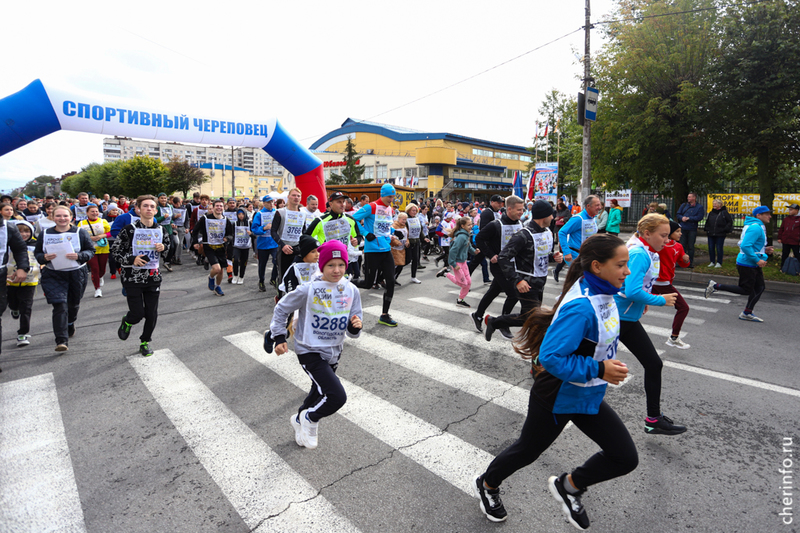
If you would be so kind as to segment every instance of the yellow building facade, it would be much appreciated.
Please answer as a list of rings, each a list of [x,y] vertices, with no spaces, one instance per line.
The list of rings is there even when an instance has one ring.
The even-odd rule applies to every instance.
[[[196,192],[207,195],[212,198],[227,197],[235,196],[237,199],[246,198],[262,197],[271,191],[281,192],[282,175],[273,175],[263,176],[252,174],[246,168],[215,164],[213,170],[211,164],[202,164],[197,166],[209,178],[207,182],[198,187],[192,189],[189,194]]]

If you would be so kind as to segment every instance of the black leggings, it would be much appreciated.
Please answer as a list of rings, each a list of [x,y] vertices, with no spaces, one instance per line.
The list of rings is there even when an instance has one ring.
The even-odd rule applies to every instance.
[[[720,284],[718,290],[749,296],[746,305],[746,310],[752,311],[765,289],[765,285],[762,268],[756,267],[750,267],[737,265],[737,269],[739,273],[739,280],[738,285],[726,285]]]
[[[569,421],[602,448],[581,466],[572,471],[572,481],[580,489],[585,489],[592,485],[627,474],[638,466],[638,454],[634,443],[627,429],[613,409],[604,401],[600,404],[598,413],[594,415],[580,414],[555,414],[540,405],[532,397],[529,401],[528,412],[520,437],[517,441],[498,455],[490,464],[484,475],[484,482],[491,487],[499,487],[503,481],[518,470],[534,462],[556,439]]]
[[[521,311],[517,314],[511,314],[503,315],[493,318],[491,321],[494,328],[522,327],[524,324],[529,312],[536,308],[541,306],[543,295],[543,287],[537,290],[532,288],[526,293],[520,293],[516,291],[517,296],[521,306]]]
[[[411,241],[410,247],[405,250],[408,258],[410,255],[411,273],[411,277],[416,279],[417,270],[419,265],[420,259],[420,244],[419,240]]]
[[[273,266],[271,274],[271,281],[277,279],[279,270],[277,266],[277,248],[270,249],[257,249],[258,265],[258,274],[259,282],[263,283],[265,278],[265,273],[268,262],[271,257]]]
[[[490,268],[493,278],[489,289],[484,295],[479,303],[475,313],[479,317],[483,317],[486,310],[492,302],[501,292],[505,292],[507,296],[502,309],[502,315],[509,315],[517,302],[517,292],[512,281],[507,279],[503,274],[499,264],[490,262]]]
[[[661,387],[661,376],[663,364],[647,333],[639,321],[633,322],[621,320],[619,339],[644,367],[644,387],[646,395],[647,417],[657,417],[661,415],[660,403]]]
[[[144,317],[145,321],[140,340],[143,342],[150,342],[157,322],[159,296],[160,294],[160,285],[146,286],[131,286],[129,285],[125,287],[127,295],[127,299],[129,310],[124,320],[129,324],[134,325],[139,323]]]
[[[36,286],[34,285],[29,286],[15,285],[7,287],[7,293],[8,307],[10,310],[19,312],[19,328],[16,335],[24,335],[29,333],[32,308]]]
[[[364,253],[365,273],[365,279],[360,285],[361,288],[369,289],[375,284],[379,271],[385,283],[386,289],[383,298],[383,302],[382,313],[387,315],[393,298],[395,282],[394,274],[395,272],[395,266],[393,256],[389,250],[384,252],[372,252]]]
[[[298,411],[298,416],[301,411],[308,409],[308,418],[313,422],[317,422],[322,418],[332,415],[346,403],[346,393],[339,379],[335,374],[338,364],[333,365],[322,359],[318,353],[297,354],[298,360],[312,382],[311,388]]]
[[[235,276],[243,278],[245,273],[246,268],[248,261],[250,251],[250,247],[242,249],[243,248],[234,248],[233,257],[233,269],[232,273],[234,277]]]

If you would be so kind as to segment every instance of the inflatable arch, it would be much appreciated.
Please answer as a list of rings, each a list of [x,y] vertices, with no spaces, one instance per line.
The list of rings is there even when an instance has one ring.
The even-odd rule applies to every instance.
[[[295,176],[296,186],[302,190],[304,199],[311,194],[323,199],[327,198],[322,162],[288,133],[275,118],[244,122],[218,117],[209,117],[154,110],[146,105],[120,101],[99,101],[94,97],[71,94],[48,87],[37,79],[20,91],[0,100],[0,156],[56,131],[67,130],[157,140],[216,145],[261,148]]]

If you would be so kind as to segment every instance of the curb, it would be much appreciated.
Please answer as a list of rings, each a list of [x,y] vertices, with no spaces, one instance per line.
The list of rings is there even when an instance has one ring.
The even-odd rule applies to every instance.
[[[715,275],[700,273],[696,273],[692,271],[684,270],[676,270],[675,279],[680,281],[689,282],[706,283],[713,278],[716,281],[734,284],[738,284],[738,278],[727,276]],[[800,295],[800,284],[775,281],[765,280],[766,291],[775,292],[780,292],[786,294]]]

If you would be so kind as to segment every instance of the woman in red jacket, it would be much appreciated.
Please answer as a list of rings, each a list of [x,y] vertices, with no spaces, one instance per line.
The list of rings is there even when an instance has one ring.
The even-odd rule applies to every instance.
[[[685,268],[689,266],[689,258],[680,243],[681,233],[680,224],[670,220],[670,232],[669,239],[659,252],[660,266],[660,273],[653,287],[652,294],[668,294],[675,293],[677,297],[675,303],[676,314],[673,321],[671,337],[665,342],[669,346],[681,349],[687,349],[691,346],[683,342],[679,336],[682,325],[689,311],[689,307],[685,300],[680,293],[672,284],[675,274],[675,264]]]

